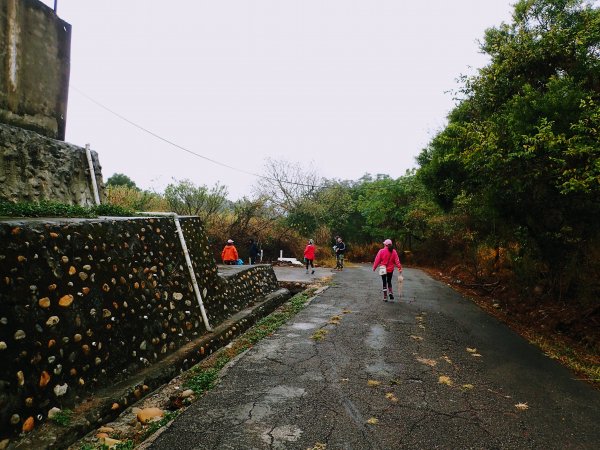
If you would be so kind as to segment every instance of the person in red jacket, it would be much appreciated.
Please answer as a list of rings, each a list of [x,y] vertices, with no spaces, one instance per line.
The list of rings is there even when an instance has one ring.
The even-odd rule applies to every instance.
[[[309,240],[304,252],[304,257],[306,265],[306,274],[308,274],[309,270],[309,265],[311,266],[312,270],[311,274],[314,274],[315,270],[314,271],[315,246],[312,239],[309,239]]]
[[[386,239],[383,243],[385,248],[380,249],[377,254],[373,266],[373,272],[381,266],[385,267],[385,271],[381,269],[384,273],[380,273],[381,275],[383,286],[383,300],[387,302],[389,293],[389,299],[393,300],[394,298],[391,281],[393,276],[394,267],[398,268],[400,273],[402,273],[402,268],[397,251],[393,247],[393,243],[390,239]]]
[[[232,244],[235,244],[233,240],[229,239],[222,252],[221,256],[224,264],[232,265],[236,264],[239,258],[238,253],[236,247]]]

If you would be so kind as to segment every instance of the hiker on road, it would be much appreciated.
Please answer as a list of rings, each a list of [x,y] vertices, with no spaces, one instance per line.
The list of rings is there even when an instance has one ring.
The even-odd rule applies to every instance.
[[[227,242],[227,243],[223,249],[221,256],[222,256],[222,260],[224,264],[232,265],[236,264],[239,257],[236,247],[233,245],[234,241],[230,239]]]
[[[260,253],[259,249],[257,245],[254,240],[255,239],[250,239],[249,244],[249,265],[256,264],[256,263],[258,259],[258,256]]]
[[[314,269],[315,247],[315,246],[312,239],[309,239],[308,243],[304,251],[304,256],[306,267],[306,274],[310,273],[309,272],[309,265],[311,266],[312,270],[311,274],[314,274],[315,270]]]
[[[336,265],[335,269],[340,271],[343,269],[344,261],[344,255],[346,248],[346,246],[341,237],[337,237],[335,246],[333,247],[336,255]]]
[[[398,268],[400,273],[402,273],[402,268],[397,251],[393,247],[393,241],[387,238],[383,243],[384,247],[378,251],[373,266],[373,271],[378,270],[381,276],[383,285],[383,300],[387,302],[388,298],[392,301],[394,298],[392,286],[392,280],[394,267]]]

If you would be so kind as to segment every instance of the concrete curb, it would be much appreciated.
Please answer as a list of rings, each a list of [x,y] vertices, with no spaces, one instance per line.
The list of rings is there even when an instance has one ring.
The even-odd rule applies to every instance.
[[[114,419],[125,409],[150,394],[162,385],[208,356],[218,349],[225,346],[247,330],[259,320],[272,312],[291,297],[289,290],[282,288],[265,296],[263,300],[237,313],[216,327],[213,332],[206,334],[183,346],[179,350],[128,379],[113,386],[99,390],[96,394],[74,408],[71,422],[67,427],[62,427],[52,422],[48,421],[31,433],[10,443],[7,449],[61,449],[67,447],[99,426]]]

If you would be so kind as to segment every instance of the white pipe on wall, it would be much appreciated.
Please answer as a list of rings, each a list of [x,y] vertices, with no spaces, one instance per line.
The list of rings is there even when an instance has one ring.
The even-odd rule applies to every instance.
[[[203,303],[203,300],[199,288],[187,246],[179,220],[178,214],[171,212],[144,212],[141,214],[160,216],[168,216],[173,217],[176,228],[184,255],[192,283],[195,295],[199,305],[203,322],[207,331],[212,331]]]
[[[100,199],[99,194],[94,167],[90,149],[90,144],[86,144],[86,153],[90,174],[92,184],[92,188],[96,205],[100,205]]]

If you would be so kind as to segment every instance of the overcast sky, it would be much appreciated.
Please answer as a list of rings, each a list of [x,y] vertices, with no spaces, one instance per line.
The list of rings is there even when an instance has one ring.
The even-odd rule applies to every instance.
[[[228,186],[231,200],[249,194],[257,178],[215,164],[189,154],[143,132],[87,99],[83,93],[137,124],[198,154],[253,173],[262,173],[266,158],[311,164],[326,178],[357,179],[366,173],[385,173],[397,178],[416,165],[415,158],[440,128],[453,105],[451,90],[458,88],[456,78],[488,63],[477,46],[486,28],[510,21],[513,0],[232,0],[226,1],[186,0],[173,1],[141,0],[58,0],[58,15],[72,25],[71,72],[66,141],[82,146],[89,142],[99,154],[105,180],[115,172],[128,174],[140,187],[160,191],[176,178],[210,186],[217,182]]]

